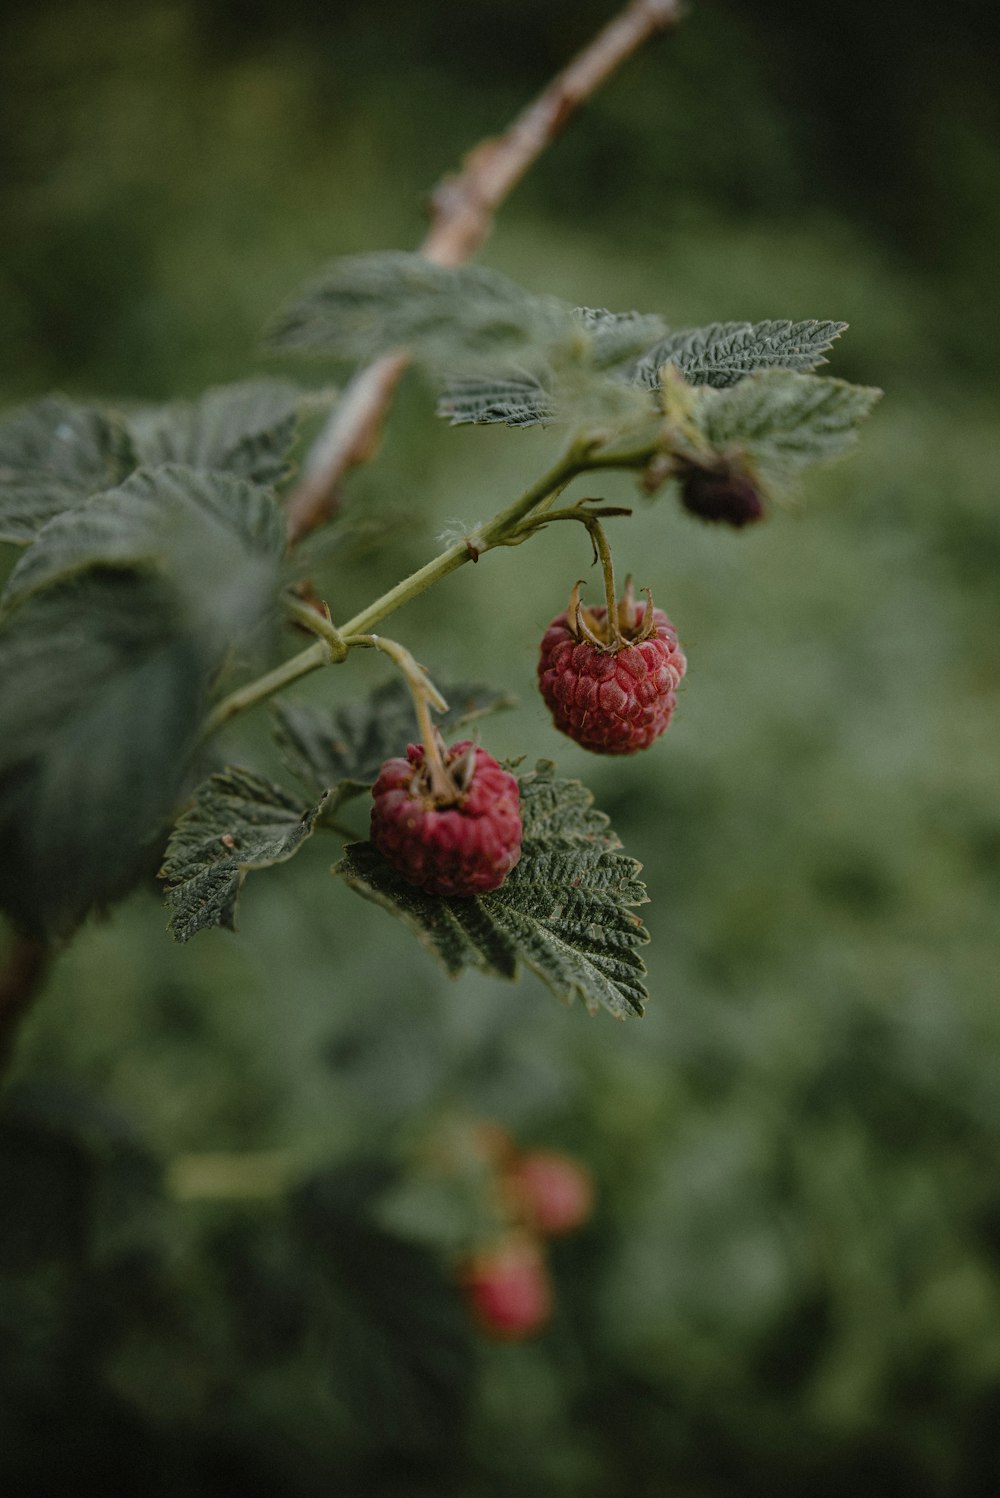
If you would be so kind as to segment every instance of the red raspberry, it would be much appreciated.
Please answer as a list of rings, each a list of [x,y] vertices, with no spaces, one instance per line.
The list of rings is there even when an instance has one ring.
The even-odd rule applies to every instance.
[[[525,1223],[544,1236],[555,1236],[571,1232],[587,1221],[593,1212],[594,1190],[590,1174],[584,1166],[570,1156],[552,1151],[532,1151],[520,1158],[504,1176],[504,1187],[513,1209]]]
[[[557,728],[585,748],[600,754],[630,754],[647,747],[667,729],[676,704],[675,690],[686,670],[686,659],[678,643],[676,630],[664,612],[648,603],[636,605],[628,589],[609,632],[606,606],[581,609],[576,588],[569,609],[552,621],[543,638],[538,668],[539,687]]]
[[[526,1339],[538,1333],[551,1317],[553,1306],[553,1289],[545,1256],[539,1245],[526,1236],[516,1234],[476,1254],[461,1271],[460,1282],[469,1310],[481,1330],[493,1339],[513,1341]]]
[[[403,878],[430,894],[452,896],[481,894],[499,887],[520,857],[521,828],[518,782],[485,751],[464,740],[443,753],[445,773],[453,795],[448,802],[432,791],[430,770],[423,745],[408,745],[406,758],[393,758],[384,763],[372,791],[371,841]]]

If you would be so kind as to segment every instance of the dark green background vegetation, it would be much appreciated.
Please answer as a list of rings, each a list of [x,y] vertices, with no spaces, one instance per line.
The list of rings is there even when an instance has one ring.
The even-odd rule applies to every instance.
[[[391,628],[440,676],[486,677],[521,700],[483,733],[495,753],[545,755],[586,780],[647,873],[651,1004],[646,1020],[625,1026],[560,1008],[536,982],[444,981],[405,930],[328,878],[337,844],[317,837],[292,864],[249,883],[238,938],[215,932],[174,948],[152,888],[78,937],[25,1028],[0,1118],[0,1484],[19,1496],[64,1490],[217,1495],[543,1493],[571,1498],[993,1494],[1000,1451],[1000,773],[1000,451],[994,386],[1000,135],[983,5],[908,7],[704,2],[679,32],[632,61],[547,155],[507,207],[483,258],[533,288],[591,305],[661,311],[674,327],[728,317],[848,318],[832,372],[887,389],[855,457],[808,480],[801,507],[747,534],[717,534],[662,501],[612,525],[617,554],[677,622],[691,665],[674,726],[641,762],[599,762],[556,738],[533,691],[536,641],[587,562],[585,538],[560,531],[459,573],[399,615]],[[280,301],[332,256],[417,242],[422,194],[478,137],[497,130],[611,8],[547,3],[191,4],[44,4],[7,16],[0,47],[0,391],[7,404],[48,391],[165,399],[252,371],[259,329]],[[499,1118],[525,1140],[571,1148],[596,1172],[601,1206],[591,1229],[555,1253],[560,1308],[551,1332],[522,1349],[467,1346],[438,1257],[396,1260],[365,1238],[354,1197],[448,1112]],[[409,379],[376,462],[349,485],[359,543],[316,573],[339,618],[431,554],[442,530],[488,516],[543,467],[555,436],[435,425],[429,390]],[[187,1156],[265,1151],[338,1169],[286,1204],[177,1199]],[[302,689],[314,700],[365,692],[388,668],[367,654]],[[230,734],[232,758],[276,769],[260,725]],[[630,482],[614,476],[603,493],[628,503]]]

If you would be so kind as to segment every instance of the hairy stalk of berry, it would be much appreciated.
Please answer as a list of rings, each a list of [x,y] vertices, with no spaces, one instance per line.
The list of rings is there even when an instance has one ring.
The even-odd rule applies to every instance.
[[[663,611],[654,607],[647,589],[647,603],[637,605],[629,579],[622,599],[601,607],[585,608],[580,603],[579,584],[574,587],[569,608],[552,621],[543,638],[538,666],[539,687],[558,729],[592,752],[625,755],[646,748],[667,729],[676,705],[676,689],[686,670],[686,658],[678,643],[676,629]]]
[[[489,753],[466,740],[445,748],[438,743],[438,765],[433,767],[424,745],[409,745],[405,758],[391,758],[383,766],[372,792],[371,840],[387,861],[409,882],[431,895],[469,896],[497,889],[520,858],[521,826],[518,783]]]

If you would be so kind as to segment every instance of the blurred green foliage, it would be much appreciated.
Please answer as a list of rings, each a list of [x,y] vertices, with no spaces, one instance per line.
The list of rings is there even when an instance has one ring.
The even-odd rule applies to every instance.
[[[505,209],[486,258],[529,286],[585,304],[661,311],[674,326],[729,317],[847,317],[832,371],[888,389],[856,457],[809,483],[802,507],[749,534],[720,534],[609,479],[606,498],[638,507],[612,530],[617,555],[677,621],[691,664],[675,725],[641,762],[601,763],[555,737],[533,692],[536,641],[588,561],[585,539],[560,532],[456,574],[393,622],[435,674],[491,679],[522,702],[483,731],[493,753],[549,755],[592,787],[651,885],[650,1014],[627,1027],[561,1010],[532,979],[513,989],[472,975],[448,986],[405,931],[328,878],[337,843],[315,837],[294,863],[247,884],[239,937],[213,932],[174,948],[151,888],[75,941],[24,1030],[0,1121],[0,1476],[18,1497],[63,1490],[66,1471],[88,1472],[93,1491],[310,1495],[314,1493],[624,1495],[987,1495],[1000,1457],[1000,941],[1000,732],[998,434],[988,392],[1000,133],[974,4],[942,33],[939,7],[912,6],[903,32],[889,7],[800,5],[699,6],[678,35],[640,56],[586,109]],[[9,402],[48,390],[165,399],[248,373],[263,322],[328,257],[416,241],[421,193],[479,137],[496,129],[608,11],[604,5],[313,4],[60,4],[8,11],[0,57],[0,391]],[[595,1170],[601,1206],[592,1229],[554,1254],[560,1309],[552,1331],[524,1348],[473,1347],[456,1315],[442,1256],[378,1233],[378,1202],[425,1128],[451,1113],[500,1119],[522,1138],[571,1149]],[[341,617],[429,555],[441,530],[480,520],[541,470],[555,437],[435,425],[430,391],[409,378],[376,462],[352,480],[347,505],[359,532],[383,541],[316,565],[317,584]],[[226,1157],[304,1161],[292,1195],[226,1201]],[[302,689],[315,702],[365,692],[380,670],[367,655]],[[185,1193],[179,1162],[222,1153],[218,1200]],[[233,760],[276,771],[261,723],[231,732]]]

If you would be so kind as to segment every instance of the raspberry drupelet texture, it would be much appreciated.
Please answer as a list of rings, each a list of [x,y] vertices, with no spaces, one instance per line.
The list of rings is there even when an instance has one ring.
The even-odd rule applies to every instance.
[[[569,609],[552,621],[543,638],[538,668],[540,692],[553,715],[555,726],[583,747],[595,753],[628,755],[650,746],[667,728],[676,705],[676,689],[686,670],[686,660],[677,640],[676,630],[664,612],[648,603],[636,604],[628,593],[618,606],[618,630],[608,628],[607,607],[580,609],[576,593]]]
[[[468,740],[453,744],[444,754],[445,771],[454,789],[454,800],[444,803],[432,792],[424,745],[408,745],[406,757],[392,758],[383,765],[372,791],[371,840],[384,857],[406,880],[429,894],[466,897],[498,888],[519,859],[522,830],[517,782],[491,755]]]

